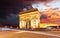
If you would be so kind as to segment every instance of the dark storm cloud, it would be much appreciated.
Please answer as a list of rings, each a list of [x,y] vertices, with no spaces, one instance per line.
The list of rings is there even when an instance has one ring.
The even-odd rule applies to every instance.
[[[47,15],[43,14],[40,16],[40,19],[47,19],[48,18]]]
[[[10,25],[18,25],[19,22],[19,18],[18,15],[17,15],[19,11],[22,11],[22,9],[24,6],[23,6],[23,1],[22,0],[0,0],[0,24],[10,24]],[[13,15],[11,15],[12,13]],[[17,15],[17,16],[16,15]]]
[[[8,19],[4,19],[0,18],[0,24],[7,25],[8,24],[14,26],[20,25],[19,24],[19,16],[15,14],[11,14],[6,18]]]
[[[15,25],[15,26],[19,24],[19,16],[15,14],[10,14],[6,20],[6,23],[11,25]]]
[[[21,0],[0,0],[0,17],[4,17],[11,13],[18,13],[19,10],[20,12],[23,7],[23,1]]]

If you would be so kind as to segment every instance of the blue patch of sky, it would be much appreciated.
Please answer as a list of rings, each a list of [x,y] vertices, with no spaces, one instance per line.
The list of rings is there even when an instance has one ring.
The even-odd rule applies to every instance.
[[[34,8],[38,8],[39,11],[41,11],[45,10],[47,6],[51,7],[52,8],[59,8],[60,10],[60,1],[53,1],[46,4],[46,5],[42,3],[40,4],[32,4],[33,9]]]

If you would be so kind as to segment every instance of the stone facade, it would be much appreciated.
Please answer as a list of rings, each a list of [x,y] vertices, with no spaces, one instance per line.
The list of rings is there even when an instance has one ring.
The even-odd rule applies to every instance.
[[[39,28],[40,18],[40,14],[38,10],[39,9],[31,9],[33,10],[29,10],[22,12],[20,12],[19,17],[19,25],[20,29],[30,29]]]

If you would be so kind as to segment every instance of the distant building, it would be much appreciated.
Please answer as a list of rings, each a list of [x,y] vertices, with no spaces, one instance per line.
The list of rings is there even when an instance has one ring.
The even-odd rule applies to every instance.
[[[30,29],[39,28],[40,18],[40,14],[38,10],[39,9],[31,9],[33,10],[29,10],[22,12],[20,12],[19,17],[19,25],[20,29]]]

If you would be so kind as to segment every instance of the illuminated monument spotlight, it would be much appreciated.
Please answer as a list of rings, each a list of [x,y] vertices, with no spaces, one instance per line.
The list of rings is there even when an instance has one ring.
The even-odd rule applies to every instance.
[[[20,12],[19,17],[20,17],[19,20],[19,25],[20,29],[32,29],[32,30],[36,28],[39,28],[40,18],[40,14],[38,10],[39,9],[31,9],[33,10],[23,11],[25,12]]]

